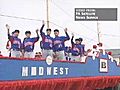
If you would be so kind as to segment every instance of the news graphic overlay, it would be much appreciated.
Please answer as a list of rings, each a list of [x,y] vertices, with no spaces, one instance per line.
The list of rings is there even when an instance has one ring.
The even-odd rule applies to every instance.
[[[117,8],[75,8],[75,21],[117,21]]]

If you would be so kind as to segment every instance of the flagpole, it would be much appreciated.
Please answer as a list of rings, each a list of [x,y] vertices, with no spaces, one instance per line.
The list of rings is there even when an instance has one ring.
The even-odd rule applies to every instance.
[[[100,43],[100,30],[99,26],[100,24],[97,20],[97,31],[98,39],[98,43]]]
[[[49,0],[46,0],[46,14],[47,24],[47,28],[49,28]]]

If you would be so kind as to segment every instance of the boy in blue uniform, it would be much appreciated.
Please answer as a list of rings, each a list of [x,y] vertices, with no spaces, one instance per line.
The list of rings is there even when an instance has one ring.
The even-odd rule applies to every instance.
[[[65,41],[66,41],[70,39],[70,38],[67,32],[67,28],[65,28],[65,31],[64,29],[66,36],[59,36],[59,30],[57,29],[54,30],[55,39],[54,37],[53,42],[53,48],[55,55],[56,57],[57,55],[57,59],[60,60],[65,60],[65,51],[64,53],[65,47],[65,43],[64,45]]]
[[[25,58],[33,58],[34,57],[34,53],[33,52],[35,43],[39,40],[38,28],[36,31],[37,37],[35,37],[31,38],[30,35],[31,37],[31,33],[32,32],[28,31],[25,32],[26,38],[24,38],[23,43],[23,54]]]
[[[66,60],[71,61],[71,47],[65,47],[65,54]]]
[[[79,38],[80,42],[81,50],[80,48],[81,51],[80,56],[84,56],[85,54],[85,46],[86,45],[82,44],[83,38]]]
[[[44,34],[43,29],[45,25],[44,21],[41,23],[43,23],[42,28],[41,26],[40,32],[42,39],[41,45],[42,49],[42,54],[43,58],[46,58],[47,56],[51,56],[52,58],[53,54],[53,49],[52,51],[53,47],[53,38],[49,35],[51,35],[51,29],[47,29],[46,31],[47,35],[45,35],[45,32]]]
[[[71,55],[72,60],[76,61],[80,61],[80,57],[84,54],[84,45],[81,44],[82,40],[82,38],[76,39],[75,38],[75,43],[73,42],[74,34],[72,34],[71,45],[72,43],[72,51],[71,49],[72,57]]]
[[[6,45],[6,48],[9,52],[9,57],[11,57],[11,43],[9,39],[9,37]],[[14,36],[14,32],[13,31],[11,36]]]
[[[7,23],[6,26],[8,33],[8,38],[11,43],[11,57],[18,57],[16,58],[21,57],[21,52],[22,46],[21,39],[18,38],[19,34],[19,30],[15,30],[14,33],[14,35],[10,35],[10,27]]]

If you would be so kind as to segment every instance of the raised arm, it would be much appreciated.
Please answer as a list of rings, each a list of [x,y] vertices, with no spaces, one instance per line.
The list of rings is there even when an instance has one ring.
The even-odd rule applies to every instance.
[[[35,44],[39,39],[39,34],[38,33],[39,29],[36,29],[36,33],[37,37],[32,38],[32,40]]]
[[[74,36],[73,32],[72,35],[71,42],[72,46],[74,44],[73,40]]]
[[[8,37],[10,36],[10,27],[7,23],[6,25]]]
[[[10,34],[10,27],[7,23],[6,25],[8,37],[9,40],[12,41],[13,41],[13,38]]]
[[[36,34],[38,38],[39,36],[38,31],[40,30],[36,29]]]
[[[42,22],[42,27],[40,29],[40,33],[42,36],[43,32],[43,29],[45,25],[44,19]]]
[[[67,28],[64,29],[66,36],[65,40],[69,40],[70,38],[67,32]]]

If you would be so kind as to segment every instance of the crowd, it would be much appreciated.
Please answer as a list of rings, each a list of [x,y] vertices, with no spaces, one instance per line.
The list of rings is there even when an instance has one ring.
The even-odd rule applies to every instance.
[[[99,51],[100,52],[104,53],[105,50],[101,47],[103,46],[102,43],[96,44],[98,45],[93,45],[93,48],[86,51],[85,50],[85,46],[86,45],[82,44],[83,38],[76,38],[74,43],[74,34],[72,34],[71,42],[71,46],[67,47],[65,45],[65,41],[71,40],[70,39],[70,37],[67,31],[67,28],[64,29],[65,35],[66,36],[59,36],[59,30],[57,29],[54,30],[54,35],[55,35],[54,39],[51,35],[52,30],[49,28],[46,29],[46,35],[43,31],[45,24],[43,20],[41,28],[36,30],[36,37],[31,37],[31,31],[25,31],[25,37],[22,42],[20,38],[19,39],[19,35],[20,31],[18,30],[13,31],[11,35],[10,32],[10,27],[7,23],[6,25],[8,37],[8,41],[6,47],[10,52],[10,57],[15,57],[20,58],[18,57],[33,58],[47,58],[45,57],[50,56],[56,60],[64,60],[79,61],[82,56],[88,55],[92,55],[94,60],[94,58],[98,55]],[[40,52],[36,52],[34,56],[34,51],[35,43],[39,41],[39,37],[40,39],[41,37],[42,41],[40,41],[40,47],[42,51],[42,53]]]

